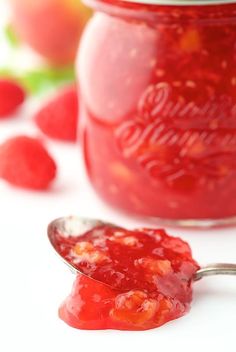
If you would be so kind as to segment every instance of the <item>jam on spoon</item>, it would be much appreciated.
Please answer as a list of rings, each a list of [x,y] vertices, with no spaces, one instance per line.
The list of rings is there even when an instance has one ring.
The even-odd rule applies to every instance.
[[[192,283],[205,275],[220,273],[236,273],[236,267],[232,265],[217,265],[202,269],[192,257],[189,245],[181,239],[167,235],[163,229],[152,229],[142,228],[131,231],[115,225],[95,220],[91,220],[74,217],[57,219],[49,225],[48,232],[49,239],[56,251],[71,268],[78,274],[70,295],[59,309],[59,317],[73,327],[81,329],[108,329],[131,330],[144,330],[154,328],[162,325],[169,321],[180,317],[189,311],[192,298]]]

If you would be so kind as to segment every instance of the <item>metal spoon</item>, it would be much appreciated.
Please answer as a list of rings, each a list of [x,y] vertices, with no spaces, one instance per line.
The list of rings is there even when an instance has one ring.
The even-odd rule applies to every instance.
[[[48,227],[48,237],[51,244],[54,249],[63,261],[70,269],[73,273],[86,275],[72,264],[65,259],[59,252],[57,248],[58,238],[58,233],[62,237],[66,238],[72,236],[77,237],[84,234],[88,231],[96,227],[104,225],[119,226],[98,220],[86,218],[82,218],[74,216],[70,216],[68,217],[63,217],[55,220],[50,223]],[[217,275],[236,275],[236,264],[217,263],[215,264],[210,264],[201,268],[196,272],[194,277],[194,281],[197,281],[206,276]],[[91,279],[96,280],[90,277]]]

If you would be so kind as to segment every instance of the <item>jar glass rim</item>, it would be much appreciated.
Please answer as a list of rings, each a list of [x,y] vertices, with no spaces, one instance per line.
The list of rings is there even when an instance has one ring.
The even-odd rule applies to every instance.
[[[236,0],[123,0],[124,2],[131,3],[135,3],[151,5],[155,5],[176,6],[174,5],[181,6],[195,6],[214,5],[220,5],[236,3]]]

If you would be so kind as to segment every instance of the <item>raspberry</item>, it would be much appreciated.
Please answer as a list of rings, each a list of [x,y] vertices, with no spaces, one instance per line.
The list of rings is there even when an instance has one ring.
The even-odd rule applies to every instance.
[[[23,136],[18,136],[9,139],[0,146],[0,176],[11,184],[19,187],[40,190],[48,188],[51,181],[55,178],[56,172],[56,164],[40,141],[31,137]]]
[[[0,79],[0,118],[3,118],[15,112],[18,107],[24,102],[25,98],[25,93],[22,87],[15,82],[5,79]]]
[[[52,138],[67,141],[76,141],[77,130],[78,112],[78,101],[76,88],[73,86],[62,91],[54,98],[38,111],[35,117],[35,121],[37,125],[43,133]]]

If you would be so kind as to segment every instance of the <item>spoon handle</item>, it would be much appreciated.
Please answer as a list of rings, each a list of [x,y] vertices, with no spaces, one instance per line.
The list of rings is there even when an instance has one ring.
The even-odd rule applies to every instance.
[[[210,264],[204,267],[203,267],[196,272],[194,279],[194,281],[200,280],[202,278],[206,276],[217,275],[236,275],[236,264],[218,263],[213,263],[215,264]]]

